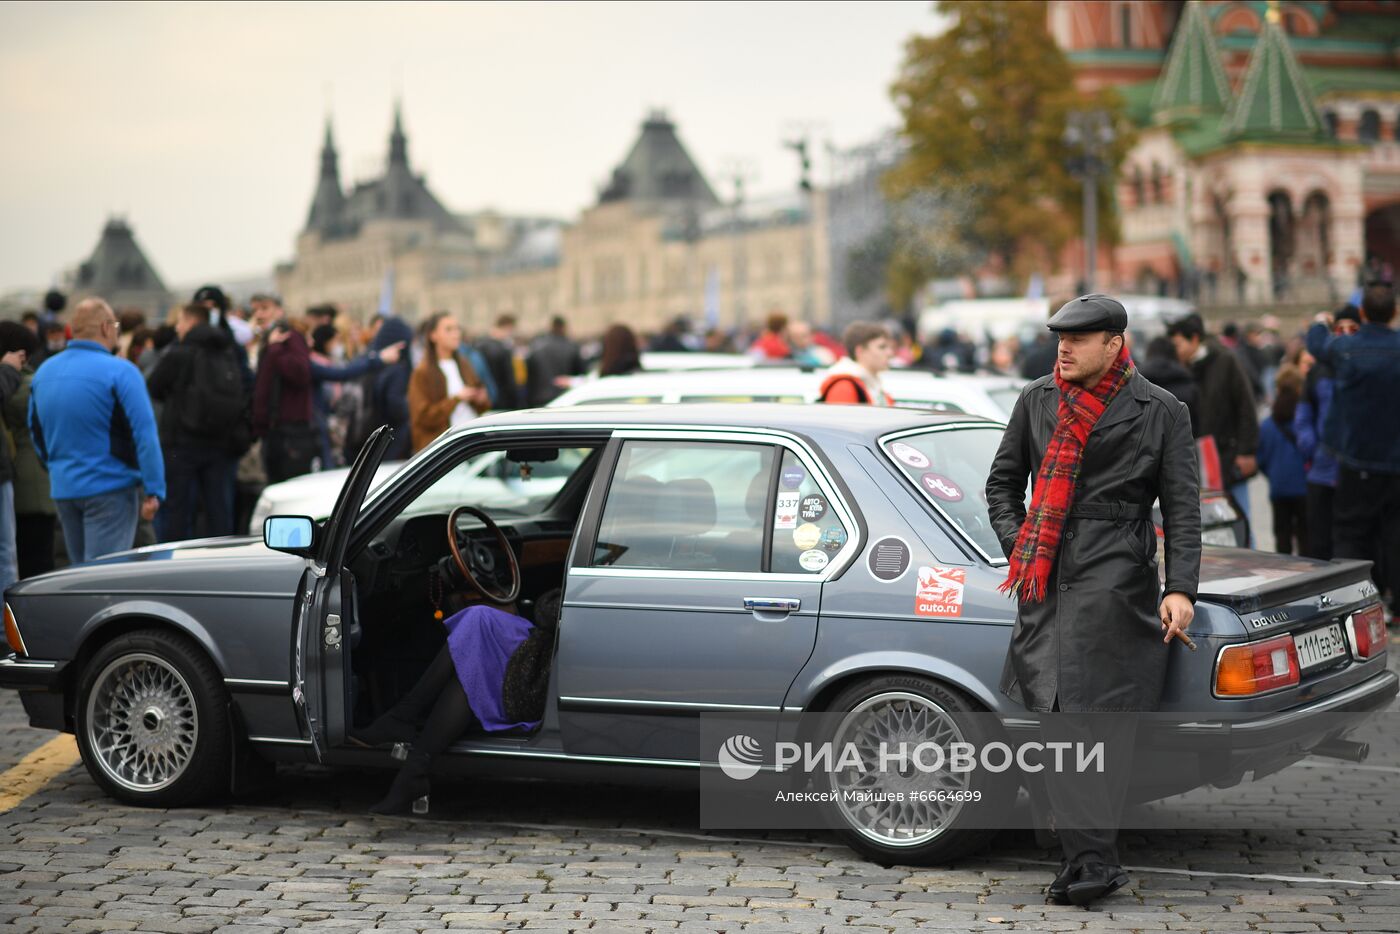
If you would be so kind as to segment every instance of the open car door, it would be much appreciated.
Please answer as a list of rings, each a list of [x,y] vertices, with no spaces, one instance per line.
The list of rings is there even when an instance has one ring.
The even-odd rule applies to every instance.
[[[293,701],[316,760],[321,761],[326,748],[343,743],[350,686],[348,641],[358,626],[356,619],[356,591],[353,576],[344,566],[347,547],[356,518],[384,454],[394,436],[389,426],[382,426],[373,432],[358,454],[332,512],[315,535],[314,555],[309,558],[298,589],[293,636]]]

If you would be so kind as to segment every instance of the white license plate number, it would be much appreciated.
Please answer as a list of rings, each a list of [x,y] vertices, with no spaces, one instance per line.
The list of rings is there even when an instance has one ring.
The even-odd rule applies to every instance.
[[[1301,670],[1305,671],[1328,663],[1345,656],[1348,651],[1340,623],[1327,626],[1305,632],[1295,638],[1295,642]]]

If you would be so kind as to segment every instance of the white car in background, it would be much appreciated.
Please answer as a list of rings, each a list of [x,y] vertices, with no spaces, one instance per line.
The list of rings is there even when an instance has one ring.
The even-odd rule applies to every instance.
[[[551,402],[551,407],[593,404],[717,402],[772,402],[809,403],[818,401],[824,371],[770,365],[744,369],[641,373],[598,379],[579,384]],[[1006,376],[982,375],[936,375],[926,371],[899,369],[889,371],[882,377],[886,391],[895,399],[897,405],[942,412],[967,413],[1005,422],[1025,380]]]

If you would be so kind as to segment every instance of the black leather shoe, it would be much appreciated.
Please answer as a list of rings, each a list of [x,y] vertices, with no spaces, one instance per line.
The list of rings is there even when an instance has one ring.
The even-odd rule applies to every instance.
[[[1118,866],[1095,863],[1087,863],[1079,869],[1077,877],[1067,886],[1067,896],[1070,902],[1076,905],[1086,905],[1115,891],[1127,883],[1128,879],[1127,874]]]
[[[1046,892],[1048,904],[1065,905],[1070,904],[1068,893],[1068,885],[1075,875],[1075,871],[1066,860],[1062,860],[1059,872],[1047,888]]]

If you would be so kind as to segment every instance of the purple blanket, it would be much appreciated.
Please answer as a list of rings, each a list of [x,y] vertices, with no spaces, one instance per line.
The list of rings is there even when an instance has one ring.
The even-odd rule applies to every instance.
[[[535,729],[540,721],[515,723],[504,720],[502,689],[507,662],[533,627],[528,620],[489,606],[473,605],[447,618],[444,623],[448,631],[447,644],[458,677],[473,712],[487,731],[498,731],[516,728]]]

